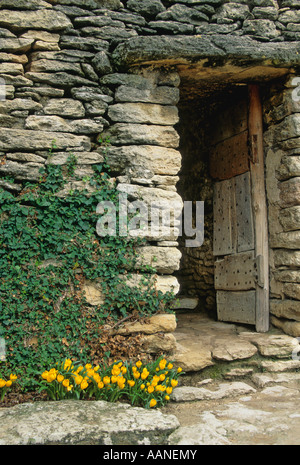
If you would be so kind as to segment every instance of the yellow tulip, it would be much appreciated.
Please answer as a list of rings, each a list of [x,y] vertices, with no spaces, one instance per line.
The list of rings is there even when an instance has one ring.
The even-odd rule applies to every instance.
[[[10,387],[12,384],[12,380],[7,380],[9,381],[6,381],[5,385],[7,386],[5,387]]]
[[[75,383],[78,385],[80,385],[83,379],[84,378],[80,375],[76,375],[75,378]]]
[[[51,372],[53,373],[51,373],[49,372],[46,379],[48,380],[46,381],[50,383],[56,379],[56,373]]]
[[[136,373],[135,371],[133,375],[135,379],[138,379],[140,376],[140,374],[137,370]]]
[[[182,372],[182,368],[180,367],[178,367],[177,371],[178,373]]]
[[[111,376],[111,381],[112,383],[116,383],[117,381],[117,376]]]
[[[166,399],[167,401],[171,399],[170,398],[167,394],[165,397],[165,401]]]
[[[0,388],[2,388],[6,385],[6,381],[2,379],[0,379]]]
[[[62,383],[64,387],[68,387],[70,383],[69,380],[70,379],[64,379]]]
[[[153,407],[157,404],[157,401],[155,399],[151,399],[150,404],[151,409]]]
[[[13,374],[10,374],[10,378],[13,382],[14,381],[17,379],[17,375]]]
[[[147,390],[148,390],[148,393],[152,393],[154,391],[154,387],[152,386],[153,385],[149,386]]]
[[[167,366],[168,371],[169,370],[173,368],[173,366],[170,362]]]
[[[104,384],[101,380],[98,384],[98,388],[101,389],[104,387]]]
[[[171,385],[172,387],[176,387],[178,385],[178,381],[174,379],[171,380]]]
[[[71,368],[72,362],[70,359],[66,359],[64,365],[64,370],[69,370],[70,366]]]
[[[63,381],[64,380],[64,376],[60,374],[58,375],[57,376],[57,380],[59,383]]]
[[[126,374],[127,372],[127,368],[124,366],[122,366],[121,369],[122,374]]]
[[[132,387],[135,385],[135,381],[133,380],[128,380],[127,382],[131,388]]]
[[[41,376],[43,379],[47,379],[48,373],[48,371],[44,371]]]
[[[161,370],[165,368],[167,361],[164,359],[162,359],[159,363],[159,367]]]
[[[166,390],[167,394],[171,394],[173,389],[171,388],[173,387],[167,387]]]
[[[83,390],[87,388],[88,386],[88,382],[85,380],[84,379],[80,385],[80,388]]]
[[[103,383],[106,385],[110,383],[110,377],[106,376],[103,378]]]
[[[139,369],[141,367],[142,363],[143,362],[139,361],[137,363],[136,361],[136,365]]]
[[[143,384],[140,386],[141,387],[139,388],[143,390],[145,387],[145,385]]]

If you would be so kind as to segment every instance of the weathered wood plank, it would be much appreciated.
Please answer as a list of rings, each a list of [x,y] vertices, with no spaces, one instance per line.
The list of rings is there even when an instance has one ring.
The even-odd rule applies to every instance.
[[[234,176],[244,173],[249,170],[248,136],[248,132],[247,130],[237,135],[235,135],[223,141],[212,147],[210,155],[210,174],[214,179],[223,180],[228,179]]]
[[[256,290],[250,290],[248,291],[231,292],[229,291],[217,291],[217,306],[218,320],[223,321],[234,322],[255,325],[256,321]]]
[[[266,332],[269,328],[269,265],[268,256],[269,252],[268,245],[268,237],[267,210],[265,189],[264,166],[263,131],[262,106],[260,98],[259,85],[250,84],[249,89],[249,135],[252,159],[250,163],[250,168],[252,188],[252,195],[253,215],[255,235],[255,250],[256,256],[262,256],[262,269],[260,275],[260,281],[257,285],[256,292],[257,292],[256,305],[256,330],[259,332]]]
[[[215,262],[215,290],[225,290],[238,291],[255,289],[256,285],[256,266],[255,268],[256,261],[254,257],[254,251],[231,255],[227,256],[223,259]]]
[[[236,101],[230,101],[230,104],[227,102],[218,110],[214,116],[214,124],[211,128],[210,135],[210,139],[216,144],[242,132],[248,130],[248,116],[247,99],[244,95],[239,97]]]
[[[216,256],[232,254],[235,250],[236,236],[236,228],[235,213],[233,193],[232,184],[232,180],[227,180],[215,184],[214,189],[214,221],[213,244],[213,254]]]
[[[235,201],[237,228],[237,242],[236,246],[237,252],[249,251],[254,249],[255,241],[254,235],[252,206],[251,197],[251,190],[250,171],[234,178]]]

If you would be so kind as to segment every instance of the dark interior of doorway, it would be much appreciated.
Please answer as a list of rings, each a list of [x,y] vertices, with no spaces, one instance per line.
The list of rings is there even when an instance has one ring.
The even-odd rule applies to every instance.
[[[210,174],[210,153],[215,141],[215,134],[222,132],[222,122],[226,123],[226,118],[231,107],[240,101],[247,101],[248,86],[243,83],[232,83],[215,86],[210,83],[201,83],[195,95],[187,94],[182,90],[179,108],[179,122],[176,128],[180,137],[180,150],[182,157],[182,165],[176,189],[184,201],[204,201],[204,241],[201,247],[185,247],[185,239],[184,235],[178,239],[182,256],[180,269],[176,274],[180,284],[179,303],[178,312],[184,311],[205,312],[214,319],[217,319],[216,296],[214,285],[213,227],[213,194],[214,180]]]

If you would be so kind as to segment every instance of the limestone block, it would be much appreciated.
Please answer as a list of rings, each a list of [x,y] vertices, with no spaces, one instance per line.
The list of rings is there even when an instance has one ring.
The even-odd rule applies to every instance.
[[[300,229],[300,206],[296,206],[288,208],[287,208],[280,210],[279,215],[280,222],[282,225],[285,231],[296,230]]]
[[[258,19],[250,20],[246,19],[243,24],[243,28],[246,34],[269,39],[274,39],[280,36],[280,31],[276,27],[273,21],[266,19]]]
[[[283,12],[279,14],[279,18],[278,19],[281,23],[285,24],[290,23],[300,23],[300,11],[298,10],[293,11],[289,9],[289,10]]]
[[[212,357],[217,360],[229,361],[246,359],[251,357],[257,353],[257,347],[251,343],[247,341],[242,341],[238,340],[234,341],[229,341],[225,338],[223,343],[221,338],[215,348],[213,348],[212,353]]]
[[[293,320],[300,321],[300,306],[299,301],[293,300],[272,300],[271,298],[270,303],[270,312],[275,316],[279,318],[285,318]]]
[[[112,102],[113,98],[110,96],[102,93],[101,90],[96,87],[92,87],[83,86],[79,87],[76,87],[71,89],[71,93],[74,99],[83,100],[81,101],[88,102],[92,102],[96,100],[98,100],[104,103],[108,104]]]
[[[158,146],[144,145],[127,145],[129,146],[116,147],[110,146],[104,149],[108,163],[113,171],[123,172],[126,168],[131,167],[134,171],[136,167],[151,171],[153,174],[170,175],[176,175],[179,171],[181,167],[181,156],[180,152],[171,148],[163,148]]]
[[[179,89],[173,87],[169,87],[165,86],[155,87],[151,89],[135,89],[137,88],[121,85],[117,90],[115,96],[115,102],[140,102],[156,104],[167,105],[177,105],[179,98]]]
[[[270,322],[276,327],[281,329],[287,334],[294,337],[300,337],[300,322],[295,321],[291,321],[284,319],[276,318],[275,316],[271,316]],[[298,368],[300,367],[295,367]]]
[[[143,349],[146,353],[155,354],[162,351],[165,353],[174,351],[176,347],[176,340],[174,335],[170,333],[158,333],[158,334],[142,336],[141,341],[140,341]]]
[[[29,80],[40,83],[48,84],[55,87],[56,86],[96,86],[97,84],[95,82],[78,75],[73,74],[63,71],[59,71],[55,72],[26,72],[25,77]]]
[[[127,8],[138,13],[147,17],[154,17],[159,13],[165,10],[165,8],[163,4],[160,0],[129,0],[127,3]]]
[[[176,416],[163,414],[158,408],[153,410],[137,407],[131,407],[128,403],[97,401],[82,402],[82,400],[68,400],[57,402],[39,402],[19,404],[12,408],[1,408],[1,420],[3,424],[1,431],[0,445],[26,445],[33,444],[48,445],[55,444],[64,445],[93,444],[114,445],[123,444],[135,446],[142,444],[159,445],[165,443],[167,437],[180,426]],[[19,423],[22,418],[22,429],[14,426]]]
[[[62,133],[41,131],[37,131],[14,129],[2,128],[1,130],[0,151],[15,151],[24,150],[28,151],[52,149],[54,140],[57,150],[66,150],[89,151],[91,148],[91,143],[89,138],[85,136],[79,136],[68,133]]]
[[[178,294],[180,287],[179,283],[176,277],[171,275],[159,275],[155,274],[151,276],[150,285],[154,287],[158,291],[160,291],[164,293],[169,292],[173,292],[175,295]],[[126,276],[126,284],[130,287],[143,286],[143,280],[144,278],[142,274],[136,274],[132,273]],[[123,278],[123,275],[120,277]]]
[[[281,207],[286,208],[292,206],[300,205],[300,177],[295,177],[283,182],[282,181],[279,185],[280,193]],[[299,126],[300,128],[300,123]]]
[[[185,347],[178,343],[177,344],[173,356],[176,366],[180,366],[184,372],[199,371],[209,366],[215,365],[212,360],[211,351],[207,348],[203,347],[201,348]]]
[[[32,162],[45,164],[45,160],[44,158],[40,156],[35,154],[25,153],[20,152],[17,152],[13,153],[6,153],[6,158],[9,160],[13,160],[19,162]]]
[[[249,341],[256,345],[260,354],[267,357],[285,358],[287,357],[291,358],[292,353],[295,348],[300,347],[299,342],[293,338],[287,335],[277,334],[264,334],[248,332],[240,332],[240,337]]]
[[[20,36],[22,38],[31,38],[45,42],[52,43],[58,43],[60,39],[60,35],[55,33],[51,33],[46,31],[34,30],[28,30],[28,31]]]
[[[292,270],[283,270],[274,272],[274,276],[278,281],[283,282],[295,282],[300,283],[300,271]]]
[[[9,8],[11,7],[16,8],[16,7],[23,10],[36,10],[42,8],[52,8],[52,6],[49,2],[41,0],[1,0],[1,6],[4,8]]]
[[[104,51],[101,51],[97,53],[92,61],[92,63],[97,73],[101,76],[105,74],[108,74],[112,72],[112,67],[110,63],[110,61],[107,55]]]
[[[3,62],[5,63],[0,63],[0,74],[8,74],[13,75],[24,74],[24,70],[22,64],[9,62],[10,63],[7,63]]]
[[[282,158],[281,163],[277,171],[277,176],[279,180],[285,180],[294,177],[300,177],[300,155],[295,155],[293,156],[286,156]]]
[[[296,230],[298,231],[291,231],[279,233],[270,237],[270,246],[273,248],[299,249],[300,239],[300,230]]]
[[[274,261],[276,266],[277,266],[300,267],[300,251],[294,250],[289,250],[279,249],[274,251]]]
[[[137,260],[135,266],[136,269],[141,269],[147,266],[147,265],[153,267],[157,273],[170,274],[174,271],[179,270],[180,264],[180,260],[182,255],[180,251],[174,247],[166,247],[148,246],[140,247],[136,249],[138,255]]]
[[[153,104],[139,103],[121,103],[110,106],[108,113],[109,117],[115,122],[141,123],[171,126],[176,124],[179,120],[177,107],[171,106],[165,106]]]
[[[0,164],[0,173],[7,175],[13,176],[17,180],[37,181],[41,176],[39,172],[40,168],[44,165],[40,164],[31,162],[27,163],[18,163],[10,160],[6,160],[5,164]]]
[[[113,332],[113,334],[117,334],[128,335],[141,332],[140,333],[151,335],[158,333],[171,333],[175,331],[176,327],[176,318],[174,314],[156,314],[149,318],[149,321],[144,323],[139,322],[128,323],[124,323],[122,327],[120,327]]]
[[[300,114],[292,114],[284,119],[282,123],[276,125],[275,131],[275,135],[277,140],[283,140],[293,138],[300,136]]]
[[[30,130],[41,131],[67,132],[79,134],[92,134],[101,132],[103,129],[103,124],[95,119],[66,120],[58,116],[42,116],[30,115],[25,122],[25,128]]]
[[[28,63],[28,59],[26,55],[24,54],[20,55],[16,55],[11,53],[8,53],[0,52],[0,60],[3,62],[11,62],[16,63],[23,64],[23,65]],[[2,46],[2,41],[1,44]]]
[[[97,152],[73,152],[72,153],[75,157],[78,165],[86,165],[102,163],[104,160],[103,156]],[[48,157],[45,164],[60,165],[65,165],[68,161],[69,153],[63,152],[57,152]]]
[[[27,29],[42,29],[49,31],[63,30],[72,25],[71,21],[67,17],[66,15],[59,11],[55,11],[51,9],[42,9],[34,11],[27,11],[5,10],[0,10],[0,26],[8,27],[14,30]]]
[[[44,108],[44,113],[47,115],[57,115],[76,118],[77,117],[81,117],[85,116],[85,110],[83,104],[79,101],[67,98],[63,98],[59,99],[50,99]]]
[[[285,295],[292,299],[299,300],[300,300],[300,284],[298,283],[286,283],[283,288]],[[299,304],[300,306],[300,301]]]
[[[62,72],[64,71],[79,74],[77,75],[85,76],[79,63],[72,63],[65,61],[41,59],[37,60],[31,62],[27,68],[27,72],[37,73],[52,72]]]
[[[34,111],[38,111],[42,109],[43,108],[41,104],[31,99],[16,98],[12,100],[10,100],[0,101],[0,112],[1,114],[5,114],[13,112],[18,110]]]
[[[177,148],[179,144],[179,135],[172,126],[168,126],[137,124],[130,124],[118,123],[113,125],[108,129],[103,132],[103,138],[109,138],[112,145],[122,145],[143,144],[156,145],[164,147]]]
[[[141,90],[149,89],[149,90],[153,89],[153,83],[151,79],[147,79],[140,75],[133,74],[117,73],[113,73],[102,77],[100,80],[100,84],[111,86],[126,86]]]
[[[1,51],[3,52],[20,53],[29,51],[31,47],[34,42],[34,39],[5,38],[1,38]]]
[[[183,23],[197,25],[201,24],[201,22],[210,20],[208,16],[202,12],[193,8],[190,8],[184,5],[175,4],[163,12],[159,13],[156,17],[157,20],[169,20],[177,22],[177,21]]]
[[[94,281],[86,280],[82,288],[83,293],[84,291],[85,297],[86,299],[89,304],[95,306],[99,305],[103,305],[105,301],[105,298],[102,292],[102,289],[101,284],[98,279]]]
[[[122,192],[128,195],[129,200],[139,200],[144,201],[146,205],[164,209],[172,209],[176,212],[176,216],[181,214],[183,205],[183,201],[179,194],[175,192],[171,192],[156,188],[152,188],[146,187],[130,184],[123,183],[118,185],[117,189]]]

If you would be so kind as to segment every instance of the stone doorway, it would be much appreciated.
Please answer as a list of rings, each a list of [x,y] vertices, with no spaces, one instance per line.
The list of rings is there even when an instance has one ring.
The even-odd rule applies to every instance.
[[[183,200],[204,201],[205,205],[205,228],[204,242],[201,247],[185,248],[185,238],[178,238],[182,255],[180,270],[176,274],[180,284],[179,305],[178,313],[188,312],[205,313],[214,320],[218,320],[215,283],[215,259],[213,249],[214,229],[213,201],[215,180],[210,169],[212,161],[212,148],[217,133],[222,133],[222,122],[231,114],[231,109],[243,102],[247,103],[248,89],[248,82],[224,82],[207,80],[198,86],[197,92],[191,93],[185,86],[182,90],[179,106],[179,122],[176,128],[180,136],[180,151],[182,155],[182,167],[177,189]],[[268,103],[270,83],[263,80],[260,84],[260,92],[264,100]],[[282,85],[282,78],[271,81],[276,85]],[[269,327],[268,322],[263,331],[267,331]],[[267,105],[263,112],[268,112]],[[264,131],[269,127],[265,124]],[[265,258],[268,260],[268,250]],[[241,123],[238,118],[236,124]],[[270,225],[272,231],[274,225]]]

